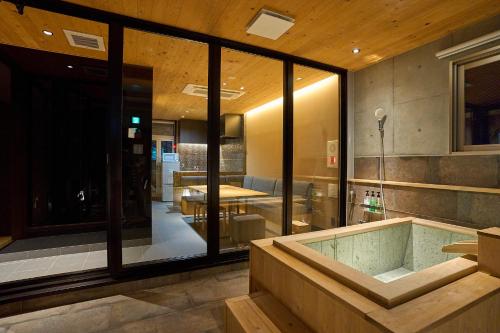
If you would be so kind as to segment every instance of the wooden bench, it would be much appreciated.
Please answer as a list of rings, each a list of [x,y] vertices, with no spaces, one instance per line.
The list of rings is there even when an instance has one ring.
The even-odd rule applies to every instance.
[[[225,319],[225,333],[247,333],[251,332],[268,333],[277,333],[281,332],[294,333],[306,333],[313,332],[289,310],[271,295],[267,293],[260,292],[254,294],[237,297],[226,300]]]

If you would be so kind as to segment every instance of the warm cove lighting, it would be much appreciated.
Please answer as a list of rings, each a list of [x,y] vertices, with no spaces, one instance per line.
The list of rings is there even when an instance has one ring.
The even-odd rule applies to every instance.
[[[313,91],[332,83],[337,75],[334,75],[327,78],[314,83],[298,90],[293,93],[294,98],[298,98],[313,92]],[[250,116],[274,107],[283,106],[283,97],[279,98],[252,109],[245,113],[245,114]]]

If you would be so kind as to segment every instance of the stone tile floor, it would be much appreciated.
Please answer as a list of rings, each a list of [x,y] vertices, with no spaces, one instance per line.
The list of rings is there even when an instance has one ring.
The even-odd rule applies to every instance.
[[[102,268],[107,266],[107,250],[96,251],[70,254],[64,254],[55,256],[0,262],[0,283],[50,275]]]
[[[207,333],[224,332],[224,299],[241,295],[248,294],[248,269],[215,274],[153,289],[137,290],[126,294],[103,298],[4,318],[0,319],[0,333],[28,333],[48,332],[52,333],[131,332],[147,333],[152,332],[173,332],[177,333],[192,332],[203,332]]]
[[[0,279],[0,283],[58,274],[102,268],[107,267],[107,250],[92,249],[92,244],[86,244],[87,249],[80,253],[64,253],[65,248],[70,251],[74,248],[84,247],[84,245],[50,248],[27,251],[30,247],[37,248],[37,241],[44,242],[43,246],[52,243],[62,242],[68,244],[75,241],[74,237],[80,236],[90,240],[99,236],[94,233],[81,234],[45,237],[26,240],[25,248],[14,243],[11,245],[16,249],[22,249],[22,252],[6,252],[8,248],[0,251]],[[123,264],[128,264],[181,257],[188,257],[206,253],[206,243],[182,218],[181,213],[166,213],[167,207],[166,203],[152,202],[153,226],[151,245],[123,247]],[[19,255],[23,259],[7,260],[1,258],[3,256],[12,256]],[[22,257],[28,255],[40,255],[40,257]],[[56,237],[69,238],[65,241],[60,240]],[[104,249],[106,244],[102,243]]]

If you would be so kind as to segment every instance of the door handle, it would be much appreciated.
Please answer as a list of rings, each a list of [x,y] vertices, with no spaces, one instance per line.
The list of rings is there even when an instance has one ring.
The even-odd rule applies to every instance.
[[[85,201],[85,195],[83,190],[82,190],[77,194],[77,198],[81,201],[83,201],[81,202]]]

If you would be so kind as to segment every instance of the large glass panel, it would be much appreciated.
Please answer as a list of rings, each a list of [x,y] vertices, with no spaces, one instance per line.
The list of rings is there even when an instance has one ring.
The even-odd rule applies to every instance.
[[[162,260],[182,259],[206,254],[206,221],[207,147],[207,107],[208,45],[129,29],[125,29],[124,37],[123,132],[123,265]]]
[[[463,69],[463,82],[460,82],[463,92],[459,97],[460,106],[463,111],[459,124],[462,124],[464,128],[460,129],[463,133],[463,145],[473,150],[475,146],[479,146],[485,149],[500,149],[500,86],[499,82],[500,70],[500,54],[462,65]]]
[[[339,94],[338,75],[316,69],[294,65],[294,120],[293,177],[292,232],[297,233],[330,228],[339,226],[339,201],[338,197],[339,183],[339,162],[338,158],[339,146]]]
[[[220,251],[239,249],[247,247],[250,240],[282,235],[282,135],[283,103],[282,97],[283,85],[282,62],[258,56],[223,48],[221,66],[221,107],[220,184]]]
[[[0,225],[0,282],[4,282],[107,267],[106,174],[106,114],[108,107],[107,25],[30,8],[21,17],[12,3],[2,2],[0,6],[2,21],[0,28],[0,107],[5,124],[1,132],[4,149],[0,174],[0,200],[2,221]],[[85,40],[79,38],[85,33]]]

